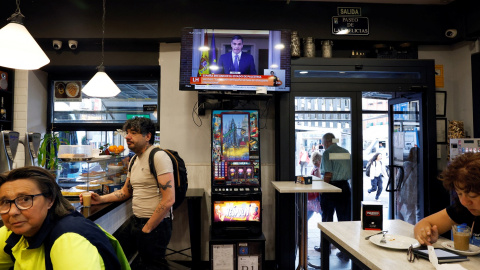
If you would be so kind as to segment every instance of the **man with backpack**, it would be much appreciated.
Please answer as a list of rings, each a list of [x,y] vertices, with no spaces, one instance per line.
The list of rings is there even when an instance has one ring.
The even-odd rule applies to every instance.
[[[150,152],[156,147],[153,146],[155,131],[155,127],[152,121],[146,118],[136,117],[124,123],[123,129],[126,133],[125,138],[129,149],[137,155],[131,159],[126,181],[122,189],[106,195],[100,196],[96,194],[92,194],[92,204],[97,204],[109,202],[122,201],[132,197],[132,205],[134,216],[134,226],[132,238],[137,245],[141,264],[138,269],[162,269],[161,265],[165,262],[165,253],[172,234],[172,207],[175,202],[175,192],[174,167],[170,158],[165,151],[158,151],[154,154],[153,163],[156,173],[156,180],[150,170],[149,163]]]

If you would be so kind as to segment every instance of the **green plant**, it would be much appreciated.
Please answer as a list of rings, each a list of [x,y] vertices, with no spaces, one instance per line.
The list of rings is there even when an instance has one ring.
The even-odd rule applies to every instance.
[[[49,170],[56,170],[58,167],[58,150],[61,143],[68,144],[68,141],[65,140],[58,137],[59,133],[51,131],[50,132],[46,132],[42,139],[40,147],[38,153],[38,162],[39,166],[43,167]]]

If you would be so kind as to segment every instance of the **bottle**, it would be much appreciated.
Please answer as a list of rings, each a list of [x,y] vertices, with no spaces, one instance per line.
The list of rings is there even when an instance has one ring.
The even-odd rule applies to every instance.
[[[307,37],[304,46],[304,51],[305,57],[312,58],[310,57],[315,57],[315,45],[313,37]]]
[[[292,31],[291,38],[291,56],[294,57],[300,57],[300,40],[297,31]]]
[[[332,56],[332,50],[333,42],[330,40],[325,40],[321,42],[322,46],[322,57],[325,58],[331,58]]]
[[[0,120],[6,120],[7,116],[6,114],[6,110],[4,106],[4,97],[1,98],[0,114]]]

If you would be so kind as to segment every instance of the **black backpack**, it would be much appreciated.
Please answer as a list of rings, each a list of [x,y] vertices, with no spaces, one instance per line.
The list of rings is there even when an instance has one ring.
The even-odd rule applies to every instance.
[[[153,175],[158,187],[157,175],[154,164],[154,156],[156,152],[160,151],[164,151],[170,158],[172,162],[173,166],[175,196],[175,201],[173,205],[174,211],[184,201],[188,187],[187,171],[184,160],[180,157],[177,151],[167,149],[163,149],[159,147],[154,147],[150,153],[149,158],[149,163],[150,171]],[[129,173],[137,156],[137,155],[132,158],[129,168]]]
[[[370,160],[366,166],[366,172],[365,173],[367,177],[371,177],[370,176],[371,163]]]
[[[370,171],[372,163],[372,162],[369,161],[366,167],[366,171],[365,173],[367,177],[370,177]],[[382,162],[380,160],[380,166],[382,166]]]

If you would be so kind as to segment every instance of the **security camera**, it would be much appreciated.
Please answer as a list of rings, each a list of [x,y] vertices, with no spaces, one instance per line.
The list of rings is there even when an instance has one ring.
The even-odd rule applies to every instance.
[[[75,40],[69,40],[68,43],[71,50],[76,50],[78,46],[78,42]]]
[[[62,41],[58,40],[53,40],[53,48],[56,50],[60,50],[62,46]]]
[[[457,35],[457,30],[455,29],[447,29],[445,33],[445,36],[448,38],[455,38]]]

